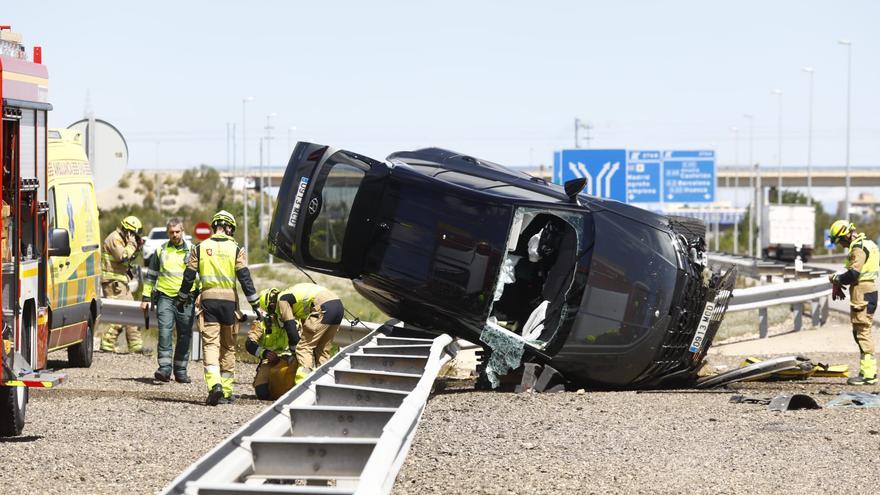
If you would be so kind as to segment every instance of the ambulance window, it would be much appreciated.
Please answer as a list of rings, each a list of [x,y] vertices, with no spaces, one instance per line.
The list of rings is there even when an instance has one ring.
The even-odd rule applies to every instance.
[[[56,217],[55,208],[56,204],[55,197],[55,191],[54,186],[48,190],[48,202],[49,206],[48,213],[48,224],[49,228],[56,228]]]

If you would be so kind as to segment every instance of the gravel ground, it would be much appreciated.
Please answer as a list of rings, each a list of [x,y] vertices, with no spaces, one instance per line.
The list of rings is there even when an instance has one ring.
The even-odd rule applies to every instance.
[[[236,379],[236,404],[206,408],[203,403],[206,394],[200,362],[190,367],[191,384],[159,383],[151,378],[157,366],[155,356],[96,354],[93,366],[88,369],[65,369],[69,380],[56,390],[32,390],[27,412],[27,423],[22,436],[0,440],[0,456],[4,461],[1,493],[82,494],[156,493],[188,466],[268,405],[255,399],[251,383],[256,365],[238,363]],[[60,369],[67,365],[63,352],[50,354],[50,367]]]
[[[729,403],[734,394],[771,397],[782,391],[807,392],[823,404],[847,387],[842,379],[812,378],[804,382],[743,383],[718,391],[608,392],[569,392],[554,394],[524,394],[477,392],[467,384],[435,394],[429,401],[410,452],[394,488],[394,494],[467,493],[492,494],[585,493],[864,493],[880,481],[875,461],[880,451],[880,409],[832,409],[778,412],[769,411],[765,405]],[[857,364],[853,354],[821,354],[810,356],[823,362]],[[737,365],[741,357],[717,357],[716,362]],[[880,386],[858,390],[876,392]]]

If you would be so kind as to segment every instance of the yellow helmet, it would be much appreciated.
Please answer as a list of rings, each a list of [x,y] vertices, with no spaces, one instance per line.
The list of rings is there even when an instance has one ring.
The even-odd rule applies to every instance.
[[[225,210],[219,210],[213,217],[211,223],[212,227],[219,223],[224,223],[233,227],[233,229],[237,227],[235,219],[233,215]]]
[[[133,216],[127,216],[121,220],[119,226],[120,228],[134,232],[139,235],[142,233],[142,223],[137,217]]]
[[[260,291],[258,303],[260,308],[265,311],[271,314],[274,310],[277,302],[277,297],[280,291],[276,288],[263,289],[265,290]]]
[[[832,223],[830,230],[830,238],[831,242],[836,243],[841,239],[845,237],[852,232],[855,228],[854,224],[849,222],[845,220],[837,220]]]

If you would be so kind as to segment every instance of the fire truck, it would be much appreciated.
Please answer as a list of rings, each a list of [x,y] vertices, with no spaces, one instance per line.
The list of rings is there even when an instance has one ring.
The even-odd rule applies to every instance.
[[[52,108],[48,101],[48,70],[42,63],[41,47],[34,47],[30,61],[19,34],[13,32],[9,26],[0,26],[0,98],[2,102],[2,121],[0,125],[0,227],[0,258],[2,262],[2,282],[0,286],[0,308],[2,312],[2,329],[0,335],[0,436],[20,435],[23,425],[30,387],[52,387],[65,380],[63,375],[41,371],[47,364],[49,321],[47,282],[50,256],[68,256],[70,252],[70,237],[66,229],[48,229],[47,174],[47,113]]]

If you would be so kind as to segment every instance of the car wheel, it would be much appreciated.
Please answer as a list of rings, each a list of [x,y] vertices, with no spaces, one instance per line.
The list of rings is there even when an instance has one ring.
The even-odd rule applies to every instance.
[[[12,387],[0,386],[0,437],[18,436],[22,432],[25,422],[26,407],[29,395],[27,387]]]
[[[75,345],[68,348],[68,359],[70,367],[78,367],[87,368],[91,366],[93,360],[94,346],[94,318],[90,317],[88,323],[86,335],[83,341]]]

